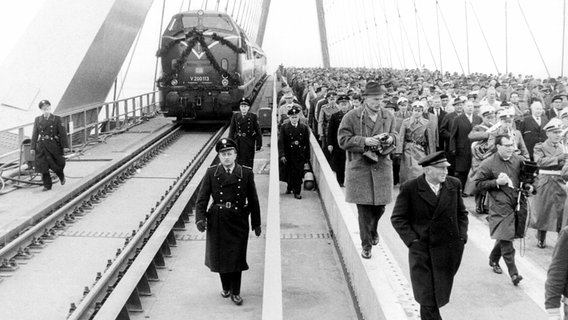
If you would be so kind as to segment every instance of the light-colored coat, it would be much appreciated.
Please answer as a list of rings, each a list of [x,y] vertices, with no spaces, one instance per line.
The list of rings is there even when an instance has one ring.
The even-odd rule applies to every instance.
[[[373,205],[386,205],[392,201],[393,176],[392,169],[392,162],[389,156],[379,156],[379,161],[376,163],[371,163],[362,156],[365,149],[365,138],[374,136],[383,133],[389,133],[394,140],[396,145],[397,139],[395,129],[395,118],[390,112],[380,109],[377,114],[377,120],[373,123],[371,119],[367,116],[366,106],[363,107],[349,111],[343,118],[338,131],[338,138],[339,146],[347,152],[346,177],[345,181],[346,191],[346,201],[350,203]]]
[[[529,226],[537,230],[558,232],[560,230],[566,197],[565,183],[560,173],[562,167],[558,162],[558,157],[564,155],[563,147],[559,144],[556,148],[548,139],[543,143],[536,143],[533,154],[535,161],[541,170],[559,171],[557,175],[543,174],[539,174],[534,184],[537,193],[533,201],[533,215],[531,215],[531,221]]]

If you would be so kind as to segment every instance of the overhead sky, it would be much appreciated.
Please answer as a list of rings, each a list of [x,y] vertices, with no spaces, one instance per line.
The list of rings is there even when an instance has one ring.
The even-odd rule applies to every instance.
[[[466,72],[503,73],[507,70],[516,74],[531,74],[538,77],[559,76],[562,70],[563,0],[477,0],[473,1],[445,0],[432,0],[323,0],[326,13],[328,41],[332,66],[401,67],[414,68],[422,66],[432,69],[441,68],[445,71]],[[271,4],[263,47],[269,59],[271,71],[281,63],[287,66],[322,66],[322,62],[315,0],[271,0]],[[119,77],[119,84],[122,88],[121,97],[152,90],[163,0],[155,0],[146,20],[138,41],[127,60]],[[3,1],[0,5],[0,64],[45,2],[57,0],[21,0],[17,1]],[[191,1],[191,9],[202,8],[205,0],[165,0],[164,26],[172,15],[187,8]],[[229,8],[241,1],[258,4],[261,0],[220,0],[221,10],[229,2]],[[208,9],[213,9],[218,1],[210,0]],[[508,48],[508,67],[505,59]],[[468,64],[468,44],[469,48],[469,69]]]

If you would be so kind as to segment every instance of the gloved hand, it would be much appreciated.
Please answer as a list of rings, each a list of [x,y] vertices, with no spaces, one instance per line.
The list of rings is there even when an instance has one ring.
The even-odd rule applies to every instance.
[[[70,148],[63,148],[63,152],[66,153],[68,153],[70,150]]]
[[[329,153],[333,152],[333,145],[328,145],[328,147],[327,147],[329,152],[331,152]]]
[[[280,160],[283,164],[286,164],[287,163],[287,159],[285,157],[281,157]]]
[[[200,220],[196,222],[196,226],[198,230],[198,231],[203,232],[207,229],[206,225],[206,221],[204,220]]]
[[[402,158],[402,154],[400,153],[396,153],[393,155],[393,159],[396,160],[398,160]]]
[[[262,148],[262,146],[261,145],[257,145],[256,147],[256,151],[260,151]]]
[[[261,234],[261,227],[260,225],[255,227],[254,226],[254,231],[256,236],[259,237]]]
[[[561,320],[560,308],[555,308],[553,309],[546,309],[546,312],[548,316],[547,320]]]

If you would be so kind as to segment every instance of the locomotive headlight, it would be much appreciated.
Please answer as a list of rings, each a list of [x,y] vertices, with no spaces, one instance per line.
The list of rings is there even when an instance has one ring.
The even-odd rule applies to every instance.
[[[172,86],[176,86],[178,84],[178,80],[176,79],[172,79],[174,80],[170,80],[172,81],[170,82]]]
[[[222,69],[227,71],[228,69],[228,60],[226,59],[222,59],[221,63],[221,67]]]

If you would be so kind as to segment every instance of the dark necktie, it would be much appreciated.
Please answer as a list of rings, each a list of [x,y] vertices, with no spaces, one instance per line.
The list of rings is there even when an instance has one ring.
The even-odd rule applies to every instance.
[[[226,169],[227,174],[231,175],[229,174],[231,174],[231,170],[230,169]]]

